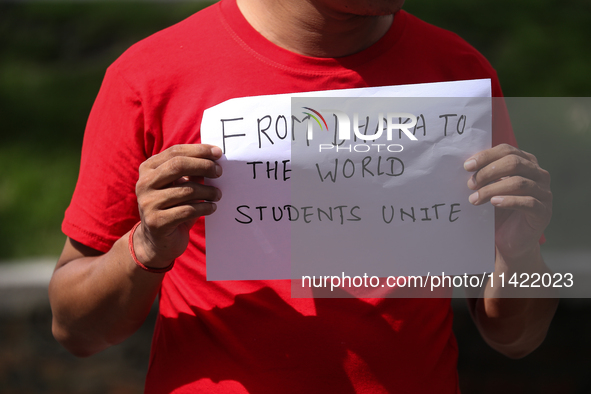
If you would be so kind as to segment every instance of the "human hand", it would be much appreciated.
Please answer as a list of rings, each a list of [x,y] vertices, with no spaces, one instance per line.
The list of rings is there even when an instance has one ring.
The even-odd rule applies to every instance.
[[[220,147],[202,144],[186,144],[173,146],[143,162],[139,168],[139,179],[136,185],[136,192],[141,222],[134,235],[133,239],[136,256],[142,263],[152,268],[166,267],[186,250],[189,240],[189,231],[199,217],[212,214],[216,208],[215,201],[220,201],[221,193],[216,187],[201,184],[203,177],[216,178],[222,174],[222,168],[214,162],[222,156]]]
[[[465,169],[474,173],[468,182],[468,187],[476,192],[469,196],[469,201],[475,205],[480,205],[490,201],[495,207],[495,240],[497,249],[504,257],[517,258],[531,251],[537,246],[545,228],[549,224],[552,212],[552,194],[550,188],[550,176],[548,172],[540,167],[535,156],[506,144],[502,144],[473,155],[464,164]]]

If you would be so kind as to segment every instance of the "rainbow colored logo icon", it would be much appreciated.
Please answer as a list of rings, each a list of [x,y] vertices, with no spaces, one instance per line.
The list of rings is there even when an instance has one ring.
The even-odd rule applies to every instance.
[[[317,111],[311,108],[307,107],[301,107],[312,112],[314,113],[305,112],[305,110],[303,113],[309,116],[315,120],[319,125],[321,130],[323,130],[322,123],[321,125],[320,121],[314,114],[318,115],[324,124],[326,128],[327,132],[328,130],[328,128],[327,123],[322,115]]]

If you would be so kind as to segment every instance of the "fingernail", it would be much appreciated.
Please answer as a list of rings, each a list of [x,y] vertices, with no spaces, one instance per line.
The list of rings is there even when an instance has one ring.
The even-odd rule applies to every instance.
[[[217,205],[215,203],[211,203],[212,207],[212,212],[215,212],[217,209]]]
[[[468,171],[474,171],[477,167],[477,163],[475,159],[468,159],[464,164],[464,169]]]
[[[216,164],[215,169],[216,174],[218,177],[222,175],[222,167],[220,165]]]
[[[492,197],[491,200],[490,199],[492,205],[496,206],[500,206],[502,203],[504,199],[503,197]]]
[[[474,176],[470,177],[470,178],[468,182],[468,186],[471,190],[472,189],[476,187],[476,182],[474,178]]]
[[[477,191],[469,196],[469,202],[473,204],[478,200],[479,194]]]
[[[215,201],[217,201],[221,200],[222,196],[222,194],[220,190],[218,189],[217,188],[216,197]]]
[[[216,157],[221,157],[222,153],[221,149],[219,147],[215,146],[211,148],[211,154]]]

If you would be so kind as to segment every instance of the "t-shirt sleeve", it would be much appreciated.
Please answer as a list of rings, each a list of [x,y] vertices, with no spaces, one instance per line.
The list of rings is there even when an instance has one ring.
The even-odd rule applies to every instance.
[[[495,71],[490,66],[492,73],[491,81],[492,99],[492,128],[493,132],[492,137],[492,146],[495,146],[504,143],[517,147],[517,142],[514,134],[509,115],[504,99],[500,84]]]
[[[126,82],[113,65],[107,71],[100,90],[92,109],[86,126],[78,181],[70,204],[66,211],[61,230],[71,238],[85,245],[106,253],[118,239],[127,232],[139,219],[135,187],[138,177],[138,167],[147,158],[145,146],[143,111],[140,98]]]

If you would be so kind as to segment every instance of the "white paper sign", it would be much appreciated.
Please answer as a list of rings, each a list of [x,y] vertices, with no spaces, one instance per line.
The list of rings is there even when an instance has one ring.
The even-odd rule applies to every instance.
[[[384,276],[480,273],[492,270],[494,259],[494,210],[490,204],[475,207],[468,203],[469,190],[466,185],[469,175],[461,166],[469,156],[491,146],[490,101],[490,80],[465,81],[239,98],[226,101],[205,111],[201,127],[202,142],[220,146],[225,154],[219,161],[224,171],[223,177],[207,182],[221,189],[223,196],[214,215],[205,218],[208,280],[300,279],[304,275],[369,275]],[[376,132],[390,114],[390,124],[409,124],[414,116],[416,124],[406,131],[417,138],[413,142],[401,127],[376,140],[338,139],[338,111],[348,114],[353,127],[353,112],[358,114],[357,126],[366,135]],[[312,122],[312,134],[308,134],[308,122]]]

